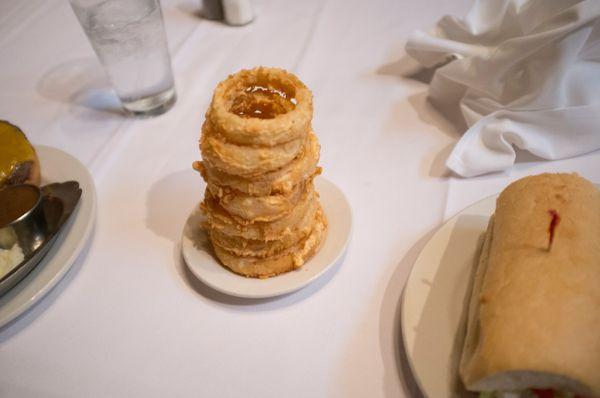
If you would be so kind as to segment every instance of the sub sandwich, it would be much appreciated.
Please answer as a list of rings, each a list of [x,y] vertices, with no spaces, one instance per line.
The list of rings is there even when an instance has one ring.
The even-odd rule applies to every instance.
[[[521,179],[508,186],[498,198],[495,213],[490,220],[475,273],[467,318],[467,331],[459,367],[460,376],[467,390],[477,392],[480,398],[600,398],[600,191],[590,182],[575,174],[542,174]]]

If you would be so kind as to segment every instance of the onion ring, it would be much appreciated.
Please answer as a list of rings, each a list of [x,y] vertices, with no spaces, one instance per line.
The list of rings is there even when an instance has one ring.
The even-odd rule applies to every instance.
[[[317,216],[313,227],[309,235],[280,254],[266,258],[249,256],[245,257],[236,255],[229,252],[213,242],[213,247],[217,256],[221,262],[235,273],[250,277],[266,278],[299,268],[311,257],[318,251],[322,244],[326,235],[327,229],[327,222],[325,218]]]
[[[207,183],[221,187],[235,190],[249,195],[258,196],[266,196],[278,193],[288,194],[295,185],[321,172],[317,166],[319,159],[320,146],[315,135],[311,132],[305,146],[299,155],[291,162],[281,168],[251,179],[225,173],[209,165],[207,161],[199,162],[194,162],[193,168],[200,172]]]
[[[234,143],[245,145],[256,145],[275,146],[300,137],[310,130],[313,110],[311,92],[296,76],[282,69],[274,68],[259,67],[251,70],[243,70],[230,76],[216,87],[207,117],[218,128],[218,132]],[[256,87],[276,93],[287,100],[295,102],[293,108],[285,113],[275,112],[274,118],[244,117],[234,113],[236,102],[251,99]]]
[[[299,224],[294,227],[291,234],[283,236],[280,240],[265,241],[244,239],[236,236],[229,236],[216,229],[209,230],[209,234],[211,241],[229,252],[238,256],[268,257],[284,251],[284,250],[297,243],[308,235],[312,230],[315,220],[308,217],[304,217]],[[317,216],[324,217],[320,204],[317,210]]]
[[[289,235],[293,235],[297,226],[301,224],[306,217],[311,221],[314,217],[319,204],[313,185],[311,183],[309,189],[305,190],[298,204],[286,215],[272,222],[250,222],[231,215],[219,205],[218,201],[212,196],[208,190],[205,193],[205,199],[201,206],[207,218],[206,225],[209,229],[215,229],[229,236],[240,237],[245,239],[266,241],[281,240],[286,239]]]
[[[293,190],[284,194],[277,194],[266,196],[255,196],[233,191],[229,189],[225,190],[218,186],[209,183],[207,187],[213,196],[218,199],[220,205],[233,216],[241,218],[245,220],[252,221],[266,222],[275,220],[284,216],[297,204],[301,197],[304,190],[308,188],[309,184],[304,182],[295,186]]]
[[[210,123],[204,122],[202,136],[200,146],[203,158],[214,167],[230,174],[248,177],[257,176],[264,173],[278,169],[291,162],[301,151],[307,139],[303,136],[280,145],[269,147],[243,146],[227,142],[213,132],[210,127]]]

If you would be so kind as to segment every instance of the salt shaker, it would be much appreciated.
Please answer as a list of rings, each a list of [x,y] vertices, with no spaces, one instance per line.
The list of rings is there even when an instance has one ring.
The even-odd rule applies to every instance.
[[[250,0],[222,0],[223,11],[225,20],[227,24],[232,25],[238,26],[248,24],[254,19],[254,15],[252,7]]]

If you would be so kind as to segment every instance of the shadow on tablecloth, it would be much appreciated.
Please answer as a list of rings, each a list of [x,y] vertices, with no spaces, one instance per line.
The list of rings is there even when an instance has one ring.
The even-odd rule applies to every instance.
[[[111,85],[109,80],[98,60],[94,58],[76,58],[61,63],[49,70],[36,84],[36,90],[41,96],[52,101],[88,108],[92,110],[119,116],[127,116],[122,108],[119,100]]]
[[[414,377],[407,358],[401,332],[401,311],[402,297],[407,276],[422,249],[436,231],[432,230],[411,247],[403,258],[398,264],[386,288],[381,306],[379,332],[381,354],[385,368],[384,381],[385,395],[390,398],[398,396],[396,384],[401,383],[405,396],[413,398],[424,398]]]

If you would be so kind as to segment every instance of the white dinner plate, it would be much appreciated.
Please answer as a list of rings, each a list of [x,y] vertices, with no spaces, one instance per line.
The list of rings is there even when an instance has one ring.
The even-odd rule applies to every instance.
[[[477,395],[465,391],[458,375],[458,368],[466,326],[466,313],[476,257],[479,253],[480,247],[490,217],[494,211],[498,194],[482,200],[468,207],[449,220],[431,237],[417,258],[404,289],[401,313],[401,326],[406,354],[414,376],[423,394],[430,398],[457,398],[472,397]]]
[[[495,210],[495,202],[498,194],[470,206],[446,222],[431,238],[424,247],[414,265],[404,289],[401,313],[401,326],[407,358],[419,387],[426,397],[433,398],[468,397],[473,396],[463,390],[457,371],[458,363],[462,349],[462,340],[464,336],[464,318],[470,286],[471,273],[479,247],[480,240],[486,229],[489,218]]]
[[[351,235],[352,223],[352,215],[350,206],[346,198],[340,189],[330,181],[322,177],[318,177],[315,181],[315,186],[320,195],[320,200],[329,224],[327,236],[320,250],[299,269],[266,279],[247,278],[236,274],[221,266],[213,256],[207,236],[200,226],[202,216],[197,205],[187,219],[182,236],[182,248],[183,256],[189,268],[198,279],[216,290],[229,295],[246,298],[264,298],[277,296],[293,292],[307,285],[322,275],[339,260],[346,249]]]
[[[71,267],[87,241],[93,228],[96,209],[96,195],[95,186],[92,178],[85,166],[72,156],[58,149],[45,146],[35,146],[40,163],[42,176],[42,185],[70,180],[78,180],[82,193],[78,206],[58,235],[50,250],[33,270],[7,293],[0,298],[0,327],[5,325],[28,309],[37,302],[56,285]]]

